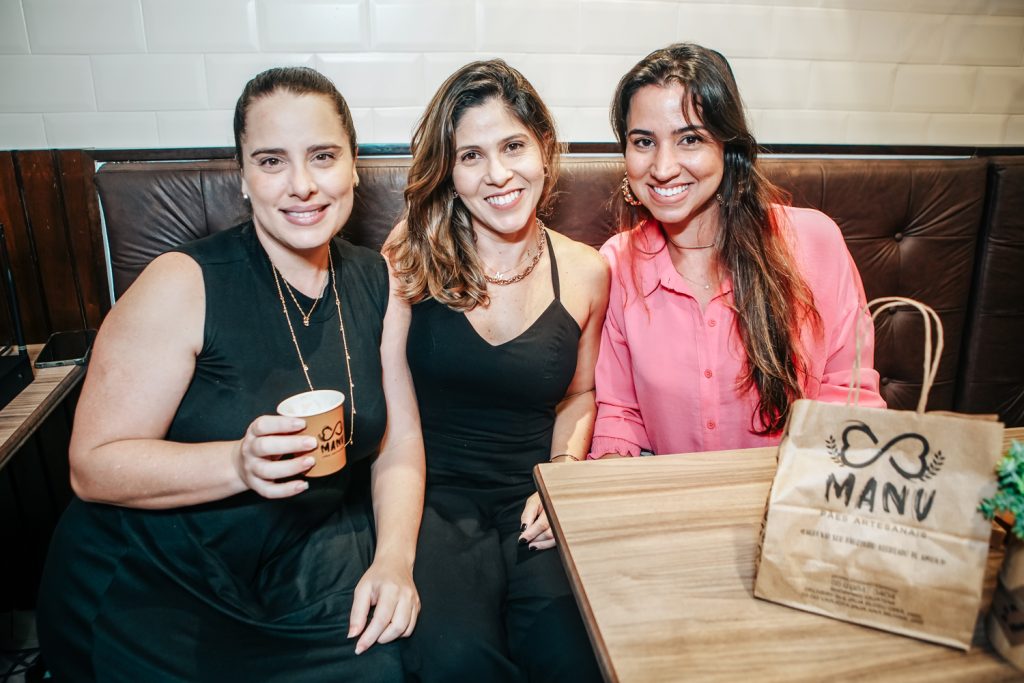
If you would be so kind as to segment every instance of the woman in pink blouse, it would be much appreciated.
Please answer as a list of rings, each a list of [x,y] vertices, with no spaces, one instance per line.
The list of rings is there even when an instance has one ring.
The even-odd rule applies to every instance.
[[[873,329],[862,309],[865,299],[859,275],[836,224],[821,212],[784,206],[781,192],[764,177],[756,164],[757,145],[748,128],[738,90],[728,63],[720,53],[692,44],[678,44],[650,53],[620,80],[612,104],[611,119],[625,158],[620,231],[601,248],[612,269],[611,293],[596,372],[597,417],[590,458],[767,446],[778,442],[792,401],[802,397],[828,401],[846,401],[855,355],[855,328],[862,326],[860,405],[884,407],[873,362]]]

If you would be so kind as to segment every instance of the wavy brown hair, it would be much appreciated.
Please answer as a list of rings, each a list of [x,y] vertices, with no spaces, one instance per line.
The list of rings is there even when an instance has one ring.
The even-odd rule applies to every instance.
[[[455,130],[467,110],[496,98],[539,141],[547,173],[537,212],[544,213],[549,207],[558,175],[559,148],[553,118],[534,88],[521,73],[500,59],[470,63],[456,71],[441,86],[428,105],[414,133],[411,145],[413,157],[404,194],[406,206],[400,225],[384,247],[400,284],[400,295],[412,303],[431,297],[455,310],[469,310],[489,302],[484,271],[477,254],[470,212],[454,195],[452,172],[455,162]]]
[[[772,205],[788,203],[788,197],[762,174],[757,163],[757,145],[747,123],[741,98],[730,66],[721,53],[692,43],[675,44],[647,55],[618,82],[611,108],[611,122],[623,154],[627,144],[627,120],[633,95],[644,86],[682,85],[693,111],[697,112],[709,134],[724,145],[724,175],[719,187],[721,226],[714,248],[716,267],[732,279],[738,331],[746,356],[746,368],[741,385],[744,390],[757,390],[758,402],[755,414],[751,416],[752,431],[762,435],[781,431],[791,403],[802,395],[800,376],[806,371],[800,348],[800,330],[809,324],[815,334],[821,334],[821,321],[808,286],[796,266]],[[620,200],[620,227],[625,232],[654,219],[644,206],[633,207]],[[636,238],[642,231],[636,230],[630,246],[634,259],[643,255]],[[686,118],[687,101],[679,103]]]

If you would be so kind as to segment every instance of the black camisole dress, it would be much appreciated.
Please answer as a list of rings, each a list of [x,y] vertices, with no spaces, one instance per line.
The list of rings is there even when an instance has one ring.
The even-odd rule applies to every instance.
[[[413,305],[407,352],[422,420],[427,466],[426,500],[414,574],[423,606],[417,625],[403,652],[410,675],[418,681],[600,680],[599,671],[556,549],[533,551],[518,542],[525,499],[535,492],[532,467],[549,460],[556,405],[562,400],[575,372],[581,329],[562,304],[556,259],[548,236],[553,299],[537,320],[516,338],[496,346],[481,338],[465,315],[430,299]]]

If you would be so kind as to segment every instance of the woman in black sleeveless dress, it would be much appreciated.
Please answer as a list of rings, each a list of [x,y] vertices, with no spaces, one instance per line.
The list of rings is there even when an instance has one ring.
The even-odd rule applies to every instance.
[[[532,479],[532,468],[540,462],[581,460],[587,451],[594,417],[593,372],[608,291],[607,267],[594,250],[544,227],[536,212],[547,203],[557,177],[558,150],[552,118],[530,84],[503,61],[470,63],[450,77],[431,101],[415,133],[405,216],[384,248],[410,304],[407,353],[419,404],[427,458],[427,494],[414,574],[424,604],[417,630],[403,649],[408,672],[421,681],[599,680],[600,675],[581,620]]]
[[[402,681],[396,638],[410,634],[419,610],[412,569],[423,482],[422,445],[404,350],[404,328],[396,337],[386,265],[378,253],[333,238],[350,215],[355,184],[355,135],[347,106],[328,79],[308,68],[268,70],[248,83],[236,108],[235,131],[244,190],[251,198],[253,221],[157,257],[111,312],[101,329],[76,416],[70,456],[76,494],[55,533],[40,592],[39,629],[43,656],[57,681]],[[272,414],[282,398],[314,388],[344,392],[348,466],[326,477],[302,477],[312,464],[308,451],[316,441],[296,434],[304,421]]]

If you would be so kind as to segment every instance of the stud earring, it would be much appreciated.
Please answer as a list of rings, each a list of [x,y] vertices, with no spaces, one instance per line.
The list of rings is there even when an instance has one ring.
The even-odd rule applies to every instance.
[[[249,196],[244,191],[242,194],[243,200],[249,200]]]
[[[458,191],[454,190],[452,192],[452,198],[454,199],[458,199],[459,197]]]
[[[628,181],[628,176],[624,175],[621,185],[621,190],[624,200],[628,205],[636,207],[642,204],[635,196],[632,191]]]
[[[724,204],[724,200],[721,194],[722,193],[716,193],[715,197],[717,202],[720,206]]]

